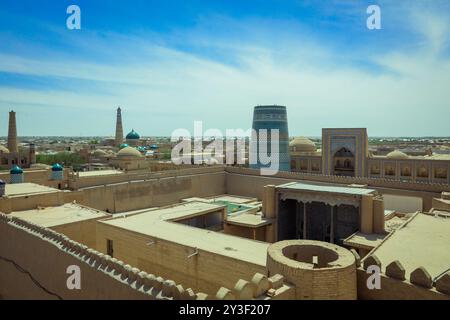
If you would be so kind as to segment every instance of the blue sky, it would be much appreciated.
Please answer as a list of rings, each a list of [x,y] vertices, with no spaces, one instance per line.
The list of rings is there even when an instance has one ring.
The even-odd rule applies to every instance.
[[[14,109],[17,113],[19,135],[114,135],[115,107],[122,106],[125,130],[135,129],[142,135],[170,135],[177,127],[193,131],[194,120],[203,120],[204,128],[233,129],[251,127],[253,106],[260,104],[280,104],[288,106],[290,135],[320,136],[322,127],[367,127],[370,136],[450,136],[450,1],[442,0],[426,1],[347,1],[203,0],[171,1],[108,1],[90,0],[52,1],[2,0],[0,4],[0,127],[4,136],[7,132],[7,110]],[[366,7],[375,3],[381,7],[381,30],[367,30],[366,25]],[[76,3],[81,9],[81,30],[67,30],[66,25],[66,7]]]

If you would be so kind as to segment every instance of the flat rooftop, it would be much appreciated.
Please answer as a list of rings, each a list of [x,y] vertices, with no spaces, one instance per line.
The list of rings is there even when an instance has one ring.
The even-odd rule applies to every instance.
[[[88,208],[72,203],[68,203],[63,205],[55,207],[48,207],[30,210],[13,212],[8,215],[10,215],[41,226],[50,228],[52,227],[64,225],[77,222],[94,219],[105,218],[111,216],[106,213],[98,210]]]
[[[117,170],[95,170],[91,171],[79,172],[79,177],[91,177],[108,175],[112,175],[123,174],[123,171]]]
[[[186,198],[181,200],[183,203],[196,201],[216,204],[226,206],[226,210],[228,215],[232,215],[239,214],[245,212],[250,212],[255,213],[261,208],[261,204],[257,202],[257,198],[245,197],[238,196],[232,195],[222,195],[218,196],[209,197],[205,198],[197,197]]]
[[[287,189],[300,191],[315,192],[320,192],[338,194],[342,194],[351,196],[355,196],[366,195],[376,193],[376,191],[372,189],[361,188],[357,187],[339,186],[330,186],[310,184],[302,183],[298,182],[288,183],[289,184],[280,185],[275,188],[280,189]]]
[[[60,190],[53,188],[33,183],[20,183],[18,184],[6,184],[5,189],[5,195],[9,197],[13,197],[31,195],[37,194],[50,193],[61,192]]]
[[[200,212],[211,212],[223,209],[223,207],[212,203],[196,202],[188,202],[173,206],[156,209],[153,208],[149,211],[123,217],[116,217],[98,222],[113,226],[163,240],[177,243],[194,248],[249,262],[258,265],[265,266],[268,244],[263,242],[242,238],[204,229],[197,228],[174,222],[166,221],[176,218],[187,217]]]
[[[403,224],[411,217],[409,216],[402,217],[396,216],[393,217],[387,220],[385,220],[385,231],[387,232],[391,232],[397,229]]]
[[[261,214],[247,213],[243,213],[235,216],[229,216],[226,220],[227,223],[235,225],[247,227],[256,228],[272,224],[272,221],[263,217],[262,216]]]
[[[219,211],[225,209],[225,205],[212,204],[201,202],[190,202],[181,204],[152,210],[151,211],[157,214],[161,220],[168,221],[174,221],[179,220],[186,219],[207,214],[213,212]]]
[[[417,213],[411,219],[400,228],[396,230],[378,247],[374,249],[373,253],[380,259],[383,269],[394,260],[398,260],[402,264],[406,271],[406,278],[409,278],[409,274],[417,268],[423,266],[430,274],[433,278],[439,275],[450,267],[450,252],[449,248],[450,238],[450,219],[438,216],[435,216],[422,213]]]
[[[386,236],[388,234],[366,234],[361,232],[357,232],[355,233],[344,240],[344,244],[355,248],[359,248],[367,250],[371,250],[376,247],[380,245],[382,241]]]
[[[240,196],[224,194],[224,195],[203,198],[199,197],[195,197],[182,199],[181,201],[185,202],[194,201],[213,202],[217,201],[230,202],[240,204],[244,204],[254,202],[258,200],[257,198]]]

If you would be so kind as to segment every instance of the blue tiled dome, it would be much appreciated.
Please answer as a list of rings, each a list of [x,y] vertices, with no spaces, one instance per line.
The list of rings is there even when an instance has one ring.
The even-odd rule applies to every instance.
[[[18,166],[16,165],[10,170],[10,174],[23,174],[23,170]]]
[[[122,149],[128,147],[129,145],[125,143],[124,143],[120,145],[119,149]]]
[[[63,167],[59,164],[57,163],[52,166],[52,171],[63,171]]]
[[[138,133],[133,129],[130,133],[127,134],[126,139],[129,140],[136,140],[140,139],[140,137]]]

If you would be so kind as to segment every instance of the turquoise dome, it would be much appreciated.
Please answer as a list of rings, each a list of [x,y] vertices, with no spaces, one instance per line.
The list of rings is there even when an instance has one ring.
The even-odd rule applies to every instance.
[[[16,165],[10,170],[10,174],[23,174],[23,170],[19,167]]]
[[[138,133],[133,129],[130,133],[127,134],[126,139],[129,140],[136,140],[140,139],[140,137]]]
[[[121,144],[119,148],[122,149],[128,147],[129,145],[125,143],[124,143],[122,144]]]
[[[158,145],[154,144],[149,147],[152,149],[158,149],[159,148]]]
[[[52,171],[63,171],[63,167],[59,164],[57,163],[52,166]]]

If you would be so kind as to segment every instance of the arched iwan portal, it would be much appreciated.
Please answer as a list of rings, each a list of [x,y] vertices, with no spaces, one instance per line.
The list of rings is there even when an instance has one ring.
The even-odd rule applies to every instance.
[[[344,147],[343,147],[336,152],[333,157],[334,170],[333,174],[335,175],[344,176],[355,176],[355,157],[353,153],[348,149]]]

